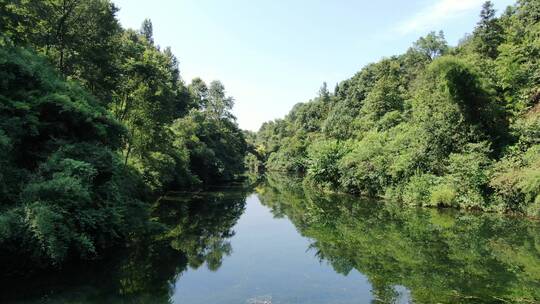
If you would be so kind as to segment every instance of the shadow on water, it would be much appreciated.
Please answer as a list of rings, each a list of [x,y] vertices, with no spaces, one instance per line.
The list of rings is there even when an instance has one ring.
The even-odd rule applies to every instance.
[[[343,195],[323,195],[304,186],[298,181],[269,176],[265,186],[256,188],[261,202],[270,208],[276,217],[287,217],[303,236],[312,240],[310,248],[321,261],[327,261],[337,272],[346,276],[355,270],[367,276],[371,284],[375,303],[489,303],[540,303],[540,223],[492,214],[475,214],[453,210],[445,210],[406,208],[397,204],[366,201]]]
[[[227,188],[198,193],[171,193],[158,200],[152,207],[152,219],[155,223],[155,233],[130,243],[126,248],[116,250],[103,259],[91,263],[72,265],[68,265],[61,270],[48,270],[27,275],[7,276],[5,272],[1,277],[2,291],[0,298],[0,303],[163,303],[171,303],[175,282],[189,268],[196,269],[205,265],[209,269],[215,271],[220,267],[223,257],[231,253],[230,239],[234,234],[232,229],[244,210],[248,188],[239,185]]]

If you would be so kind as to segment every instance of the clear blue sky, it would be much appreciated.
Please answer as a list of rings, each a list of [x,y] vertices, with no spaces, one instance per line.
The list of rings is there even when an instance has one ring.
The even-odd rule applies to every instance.
[[[355,0],[276,0],[272,1],[242,0],[155,0],[151,1],[113,0],[120,9],[118,16],[123,26],[138,29],[145,17],[153,21],[155,42],[163,47],[171,46],[175,55],[179,58],[182,77],[188,83],[195,77],[200,77],[207,82],[217,79],[223,81],[228,93],[236,99],[234,112],[242,129],[257,130],[263,122],[284,116],[295,103],[307,101],[315,96],[321,84],[326,81],[331,90],[337,82],[350,77],[368,63],[376,61],[383,57],[403,53],[416,39],[432,30],[443,30],[450,44],[455,45],[476,23],[483,0]],[[494,0],[498,12],[502,12],[507,5],[513,4],[514,0]]]

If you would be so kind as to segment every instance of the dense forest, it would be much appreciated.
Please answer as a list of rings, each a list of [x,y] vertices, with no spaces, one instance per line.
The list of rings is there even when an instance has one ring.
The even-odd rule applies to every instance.
[[[248,166],[253,170],[263,166],[269,171],[299,173],[304,177],[304,182],[332,192],[343,192],[374,197],[381,197],[408,205],[450,207],[520,213],[536,217],[540,216],[540,3],[533,0],[520,0],[497,16],[492,3],[488,1],[483,5],[478,23],[471,34],[466,36],[454,48],[448,45],[442,32],[432,32],[416,41],[404,54],[387,58],[366,66],[351,78],[337,84],[332,93],[324,83],[315,99],[296,105],[285,118],[265,123],[257,133],[249,134],[248,140],[256,149],[248,158]]]
[[[157,195],[171,189],[177,190],[199,188],[232,180],[244,170],[244,156],[248,146],[231,112],[235,100],[228,96],[222,83],[214,81],[208,85],[196,78],[188,86],[180,76],[179,63],[169,48],[163,49],[154,42],[151,20],[145,20],[140,30],[122,29],[116,16],[118,9],[108,0],[17,0],[0,2],[0,235],[1,259],[20,264],[58,265],[72,259],[92,259],[100,256],[104,249],[124,244],[126,240],[164,225],[151,220],[150,205]]]

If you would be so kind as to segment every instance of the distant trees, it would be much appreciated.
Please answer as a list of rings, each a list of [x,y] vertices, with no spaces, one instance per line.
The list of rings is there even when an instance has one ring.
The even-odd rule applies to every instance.
[[[326,103],[330,101],[330,93],[327,87],[327,83],[325,82],[324,81],[320,89],[319,90],[319,98],[324,102],[322,103]]]

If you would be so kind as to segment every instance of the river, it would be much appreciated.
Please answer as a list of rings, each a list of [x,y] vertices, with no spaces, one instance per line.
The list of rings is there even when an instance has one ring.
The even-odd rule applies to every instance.
[[[343,195],[325,194],[307,189],[299,181],[274,178],[253,189],[235,188],[196,194],[172,193],[159,200],[152,209],[156,222],[168,226],[165,232],[134,244],[95,266],[77,267],[54,274],[43,274],[30,280],[9,283],[1,299],[7,303],[176,303],[182,304],[235,303],[263,304],[298,303],[499,303],[511,302],[534,303],[540,301],[540,225],[536,222],[516,217],[445,210],[406,208],[396,204],[371,201]]]

